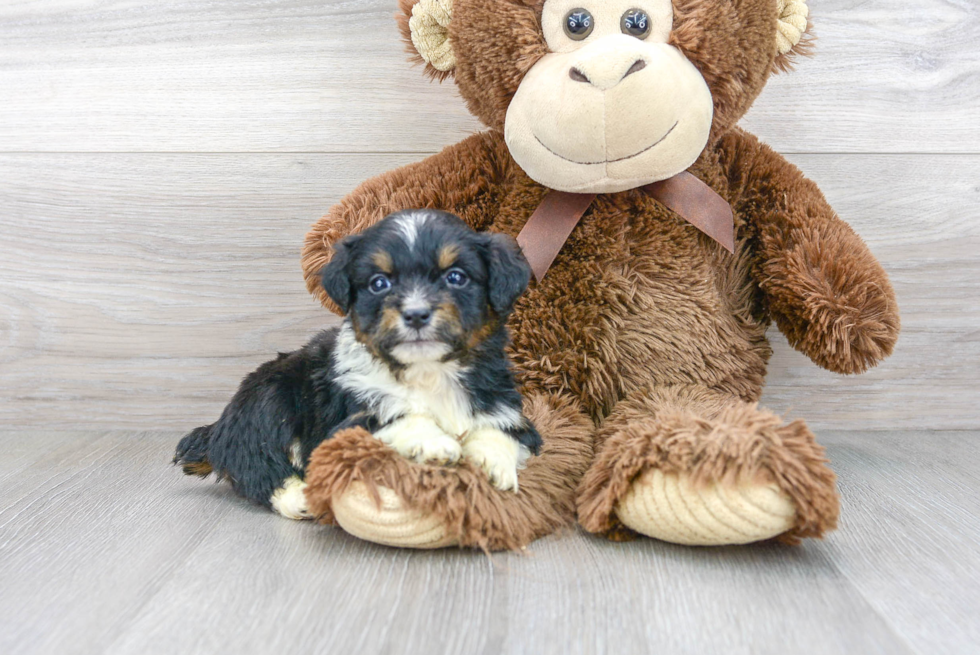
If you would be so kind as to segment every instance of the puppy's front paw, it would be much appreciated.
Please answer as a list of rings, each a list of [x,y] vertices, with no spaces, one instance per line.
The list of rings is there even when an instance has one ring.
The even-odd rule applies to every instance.
[[[374,436],[391,447],[404,457],[423,463],[444,465],[457,463],[463,454],[459,442],[444,431],[430,418],[419,416],[410,416],[399,420],[376,432]]]
[[[311,519],[312,517],[308,509],[305,491],[307,484],[297,476],[292,476],[284,481],[283,485],[272,494],[270,501],[273,509],[283,517],[298,520]]]
[[[463,440],[463,453],[466,458],[483,469],[490,479],[491,484],[502,490],[518,490],[517,470],[526,458],[521,445],[515,439],[495,428],[479,428],[468,433]]]

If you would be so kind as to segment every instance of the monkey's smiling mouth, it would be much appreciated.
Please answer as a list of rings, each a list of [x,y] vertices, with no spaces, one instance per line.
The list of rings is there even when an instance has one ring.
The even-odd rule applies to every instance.
[[[677,120],[664,135],[654,143],[631,155],[614,159],[590,162],[584,162],[571,159],[556,152],[548,146],[535,134],[534,136],[538,143],[552,154],[561,159],[569,162],[581,165],[595,165],[615,163],[635,158],[649,151],[664,141],[673,131],[679,123]]]

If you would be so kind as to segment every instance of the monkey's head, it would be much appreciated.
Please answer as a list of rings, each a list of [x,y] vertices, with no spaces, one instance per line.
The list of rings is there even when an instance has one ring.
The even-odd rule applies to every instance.
[[[618,192],[668,178],[690,167],[701,153],[744,115],[773,72],[787,68],[792,57],[807,47],[807,0],[401,0],[401,31],[425,63],[428,74],[441,80],[452,75],[471,111],[491,129],[502,130],[512,157],[531,178],[545,186],[562,191],[598,193]]]

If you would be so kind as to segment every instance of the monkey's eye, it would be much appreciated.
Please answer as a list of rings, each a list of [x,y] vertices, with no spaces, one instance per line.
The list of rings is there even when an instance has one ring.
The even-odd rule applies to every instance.
[[[370,279],[368,285],[371,292],[375,294],[380,294],[391,288],[391,280],[385,275],[381,274],[377,274]]]
[[[577,8],[571,10],[566,16],[564,22],[564,29],[565,33],[570,39],[578,41],[583,40],[593,32],[595,20],[589,11],[583,8]]]
[[[459,288],[465,287],[469,283],[469,278],[465,272],[457,268],[452,268],[445,275],[446,282],[448,286]]]
[[[649,34],[651,30],[651,25],[648,15],[643,11],[639,9],[630,9],[625,12],[621,19],[621,29],[623,33],[641,39],[645,39]]]

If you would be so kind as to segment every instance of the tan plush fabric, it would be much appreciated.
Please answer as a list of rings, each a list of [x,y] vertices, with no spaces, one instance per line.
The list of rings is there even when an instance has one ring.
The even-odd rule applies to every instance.
[[[711,128],[713,108],[711,94],[699,72],[676,49],[664,43],[648,43],[619,33],[572,52],[548,54],[532,67],[507,111],[504,134],[511,156],[532,179],[548,188],[577,193],[601,193],[618,192],[668,178],[690,167],[704,149]],[[568,72],[572,67],[581,72],[591,83],[570,79]],[[638,61],[645,62],[643,68],[634,74],[622,77]]]
[[[412,44],[424,61],[440,72],[450,72],[455,66],[456,61],[449,36],[448,28],[452,15],[452,0],[420,0],[412,9],[412,16],[409,22]]]
[[[408,508],[398,495],[390,489],[380,486],[374,487],[379,497],[375,499],[364,482],[356,481],[350,484],[345,491],[332,500],[331,506],[335,522],[349,533],[362,539],[389,546],[429,549],[457,545],[458,541],[448,530],[440,516]]]
[[[777,0],[778,14],[777,39],[776,46],[777,52],[781,55],[787,54],[800,43],[807,29],[809,11],[805,0]]]
[[[678,544],[707,546],[745,544],[772,538],[789,531],[795,523],[795,506],[791,498],[772,483],[730,485],[715,483],[700,485],[693,484],[688,475],[666,474],[658,469],[646,469],[616,504],[616,514],[625,526],[638,533]]]

